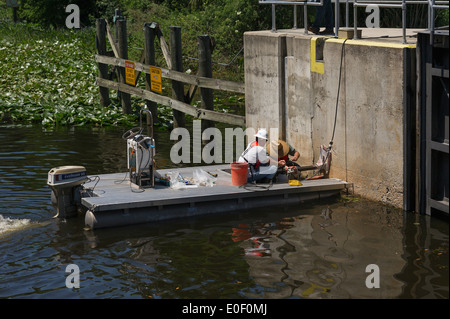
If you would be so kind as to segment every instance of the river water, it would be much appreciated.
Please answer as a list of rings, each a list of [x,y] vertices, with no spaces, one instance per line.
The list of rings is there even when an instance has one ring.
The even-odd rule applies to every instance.
[[[54,213],[46,181],[48,171],[53,167],[64,165],[84,165],[90,175],[126,171],[125,141],[121,139],[124,128],[98,128],[86,127],[47,129],[37,126],[4,126],[0,127],[0,298],[135,298],[139,299],[232,298],[238,299],[319,298],[327,299],[356,298],[372,299],[425,298],[437,299],[448,298],[448,220],[414,214],[352,196],[305,203],[297,207],[277,207],[269,209],[209,216],[110,229],[84,230],[83,217],[65,220],[53,219]],[[168,132],[156,132],[157,163],[161,169],[171,167],[168,157],[171,146]],[[66,267],[73,264],[79,267],[80,288],[66,288],[66,281],[71,273]],[[379,283],[379,287],[368,288]]]

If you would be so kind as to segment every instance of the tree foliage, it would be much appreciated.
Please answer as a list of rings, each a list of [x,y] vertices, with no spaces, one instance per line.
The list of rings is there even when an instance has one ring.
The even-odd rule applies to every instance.
[[[89,17],[93,14],[98,13],[103,1],[81,0],[22,0],[22,5],[19,10],[19,16],[26,21],[38,24],[45,27],[51,26],[56,28],[64,26],[67,15],[65,9],[67,5],[72,4],[78,5],[80,9],[80,19],[82,24],[86,25],[90,24]]]
[[[155,5],[160,5],[174,13],[194,14],[200,20],[222,30],[229,28],[228,32],[247,30],[256,30],[262,26],[267,27],[271,25],[271,17],[270,6],[259,4],[257,0],[109,0],[22,0],[22,6],[19,11],[20,18],[45,26],[59,27],[64,25],[66,16],[65,7],[69,4],[77,4],[80,8],[80,17],[83,25],[93,24],[96,18],[103,16],[113,17],[115,8],[128,9],[147,10]],[[426,25],[427,13],[427,5],[408,5],[407,10],[408,27],[422,27]],[[396,27],[401,26],[401,11],[397,9],[387,9],[383,8],[381,18],[382,27]],[[292,6],[277,6],[277,28],[292,28]],[[436,25],[448,25],[448,10],[437,10]],[[363,12],[366,8],[360,8],[359,20],[363,23],[367,15]],[[309,8],[309,20],[313,18],[315,9]],[[299,19],[303,19],[301,14]],[[342,21],[344,15],[341,15]]]

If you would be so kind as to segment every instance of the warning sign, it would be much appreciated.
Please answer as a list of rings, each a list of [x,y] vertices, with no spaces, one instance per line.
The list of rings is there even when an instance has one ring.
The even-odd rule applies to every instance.
[[[162,84],[161,73],[161,69],[157,67],[150,66],[150,70],[151,86],[151,90],[158,93],[162,93]]]
[[[135,63],[131,61],[125,61],[125,82],[130,85],[135,85]]]

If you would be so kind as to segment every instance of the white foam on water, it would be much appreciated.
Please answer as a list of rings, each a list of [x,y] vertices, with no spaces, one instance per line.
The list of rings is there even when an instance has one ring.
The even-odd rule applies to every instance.
[[[31,221],[30,219],[17,219],[6,217],[6,218],[1,215],[0,216],[0,236],[10,232],[22,229],[27,226],[30,225]]]

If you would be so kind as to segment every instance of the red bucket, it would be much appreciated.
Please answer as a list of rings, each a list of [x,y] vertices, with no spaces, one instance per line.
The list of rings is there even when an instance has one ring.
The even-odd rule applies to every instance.
[[[231,173],[232,185],[237,186],[239,186],[247,184],[247,179],[248,163],[244,162],[234,162],[230,164],[231,169]]]

